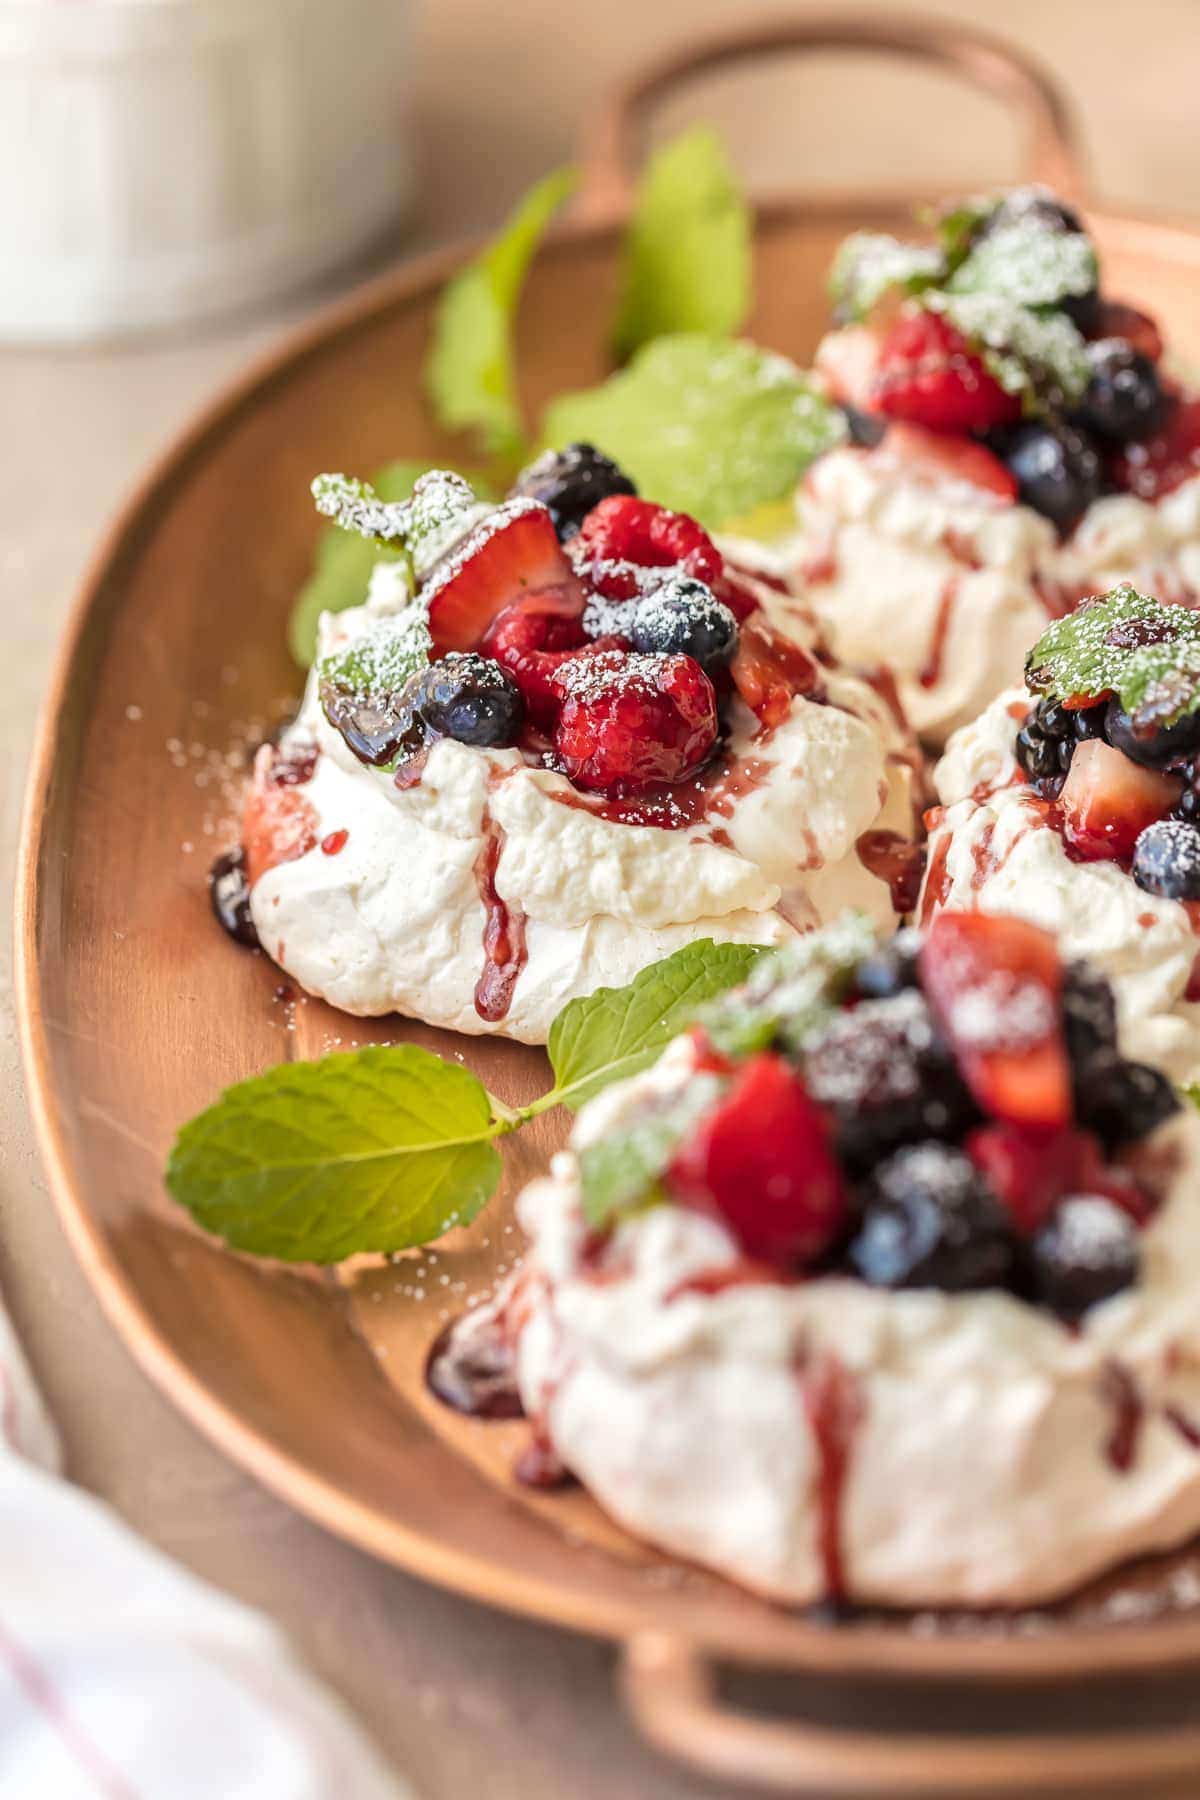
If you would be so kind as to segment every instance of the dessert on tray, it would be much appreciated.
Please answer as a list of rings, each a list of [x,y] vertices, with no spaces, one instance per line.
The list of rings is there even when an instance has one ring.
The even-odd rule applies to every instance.
[[[818,349],[817,366],[847,411],[855,440],[816,461],[801,488],[799,571],[841,657],[855,662],[885,642],[911,724],[921,737],[937,746],[1018,677],[1027,643],[1079,598],[1126,578],[1168,600],[1193,603],[1200,590],[1200,405],[1163,360],[1163,341],[1153,319],[1103,293],[1095,252],[1077,215],[1042,189],[1022,189],[943,212],[923,245],[865,232],[846,240],[830,282],[839,323]]]
[[[887,924],[912,906],[920,867],[913,832],[915,750],[885,696],[829,655],[808,606],[769,580],[731,564],[694,520],[643,500],[610,460],[580,445],[537,460],[500,505],[481,505],[460,476],[427,474],[405,503],[385,504],[360,485],[334,477],[314,485],[323,508],[401,555],[376,566],[365,605],[326,618],[301,713],[279,742],[260,751],[244,812],[241,855],[222,865],[213,891],[221,913],[310,991],[355,1014],[403,1012],[442,1026],[540,1041],[568,999],[617,982],[694,938],[777,944],[855,904]]]
[[[534,1434],[517,1474],[543,1482],[568,1470],[628,1529],[778,1599],[922,1605],[1038,1602],[1119,1560],[1179,1543],[1200,1527],[1200,1195],[1184,1161],[1199,1131],[1161,1075],[1123,1061],[1116,1047],[1111,990],[1094,968],[1061,958],[1051,936],[1020,919],[942,912],[923,938],[909,928],[881,946],[853,915],[760,960],[746,987],[717,1001],[642,1074],[610,1088],[581,1111],[570,1145],[518,1203],[531,1248],[521,1271],[493,1304],[443,1333],[429,1361],[431,1387],[454,1405],[497,1415],[524,1406]]]
[[[1200,1082],[1200,712],[1200,615],[1189,609],[1163,605],[1125,585],[1092,600],[1048,629],[1028,654],[1027,687],[1002,693],[975,722],[953,735],[933,778],[942,805],[930,814],[929,858],[922,905],[925,917],[944,907],[1019,914],[1055,932],[1066,956],[1087,956],[1113,984],[1124,1049],[1163,1068],[1181,1085]]]

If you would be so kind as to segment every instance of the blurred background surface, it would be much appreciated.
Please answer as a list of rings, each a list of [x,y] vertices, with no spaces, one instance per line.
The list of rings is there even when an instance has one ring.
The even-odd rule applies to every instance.
[[[140,1376],[103,1322],[54,1220],[23,1107],[5,968],[0,1133],[7,1150],[1,1188],[0,1277],[69,1447],[74,1475],[111,1499],[135,1527],[172,1554],[283,1620],[314,1667],[344,1693],[429,1800],[624,1800],[650,1793],[677,1800],[714,1791],[657,1762],[635,1743],[614,1699],[608,1650],[490,1614],[369,1561],[295,1517],[203,1443]],[[89,549],[124,490],[197,405],[316,300],[311,290],[215,325],[96,348],[0,348],[0,651],[5,665],[3,851],[11,867],[25,753],[55,640]],[[515,0],[424,0],[411,19],[411,123],[415,176],[410,224],[387,240],[373,265],[489,225],[533,177],[569,156],[595,99],[641,60],[696,32],[745,18],[729,1]],[[661,131],[703,115],[725,130],[750,187],[769,190],[876,183],[964,187],[1017,174],[1012,128],[998,108],[938,77],[842,55],[698,82],[659,119]],[[1110,200],[1200,217],[1200,163],[1194,153],[1198,15],[1195,0],[1146,0],[1135,10],[1072,0],[969,0],[930,11],[1007,33],[1056,72],[1080,113],[1095,191]]]

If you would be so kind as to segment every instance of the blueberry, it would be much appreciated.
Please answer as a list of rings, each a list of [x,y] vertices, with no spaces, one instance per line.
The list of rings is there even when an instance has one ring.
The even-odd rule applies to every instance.
[[[409,702],[408,685],[397,694],[369,695],[346,688],[331,680],[324,680],[320,687],[321,705],[329,722],[340,734],[352,753],[360,762],[377,767],[389,764],[399,757],[413,755],[427,742],[424,725]]]
[[[1020,500],[1050,520],[1061,532],[1070,529],[1103,491],[1103,473],[1099,454],[1087,435],[1068,425],[1032,422],[1016,427],[1004,444],[1004,460],[1017,481]]]
[[[259,937],[251,914],[249,900],[250,892],[243,849],[238,847],[216,858],[209,872],[210,898],[214,913],[224,930],[238,942],[252,948],[259,948]]]
[[[864,1187],[861,1226],[848,1248],[849,1262],[864,1281],[878,1287],[937,1287],[950,1292],[1005,1285],[1014,1266],[1014,1242],[1010,1222],[1004,1208],[962,1150],[937,1141],[903,1147],[879,1166]]]
[[[543,502],[549,510],[559,539],[564,542],[575,536],[588,512],[602,500],[613,495],[637,495],[636,485],[615,463],[589,443],[573,443],[558,451],[547,451],[521,472],[511,490],[512,496],[528,496]]]
[[[1146,1137],[1180,1109],[1180,1102],[1171,1083],[1159,1070],[1149,1065],[1125,1060],[1115,1050],[1095,1056],[1076,1092],[1076,1111],[1079,1124],[1097,1135],[1108,1150]]]
[[[1087,353],[1092,373],[1078,410],[1081,423],[1098,435],[1117,443],[1149,437],[1163,420],[1165,400],[1156,364],[1121,338],[1105,338],[1088,345]]]
[[[977,1112],[937,1029],[924,996],[916,988],[906,988],[888,999],[864,1000],[858,1006],[838,1012],[803,1047],[805,1084],[810,1094],[834,1118],[838,1153],[851,1170],[865,1171],[899,1144],[920,1139],[955,1136],[974,1120]]]
[[[1151,767],[1162,768],[1177,758],[1185,757],[1200,747],[1200,709],[1184,716],[1168,727],[1151,727],[1149,731],[1135,730],[1133,720],[1115,698],[1108,703],[1105,715],[1104,735],[1108,742],[1136,762]]]
[[[917,960],[921,939],[917,930],[905,927],[859,964],[855,974],[855,992],[863,999],[889,999],[905,989],[916,987],[918,982]]]
[[[412,678],[406,690],[414,710],[423,721],[430,735],[449,738],[477,748],[501,748],[515,744],[524,723],[524,702],[520,689],[510,675],[495,660],[473,653],[449,654]]]
[[[1185,821],[1174,819],[1162,819],[1146,827],[1135,841],[1132,869],[1134,879],[1144,891],[1163,898],[1178,900],[1200,900],[1200,829]]]
[[[635,605],[628,631],[635,652],[654,654],[686,653],[708,671],[729,663],[736,649],[738,637],[737,621],[731,610],[718,600],[705,582],[686,575],[672,574]]]
[[[1110,1199],[1089,1195],[1064,1198],[1034,1237],[1030,1247],[1030,1269],[1035,1298],[1067,1319],[1076,1319],[1091,1307],[1131,1285],[1138,1277],[1140,1258],[1137,1230],[1130,1216]]]
[[[1177,771],[1184,782],[1184,788],[1175,809],[1175,816],[1200,826],[1200,759],[1192,759]]]
[[[861,447],[872,448],[882,441],[888,425],[887,418],[849,405],[842,404],[850,442]]]

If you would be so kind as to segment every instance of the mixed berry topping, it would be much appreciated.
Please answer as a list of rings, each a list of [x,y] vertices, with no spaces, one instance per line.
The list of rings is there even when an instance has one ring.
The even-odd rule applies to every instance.
[[[951,445],[941,472],[977,484],[998,494],[998,487],[964,451],[985,443],[1010,474],[1016,495],[1065,533],[1107,491],[1128,491],[1154,500],[1200,469],[1200,404],[1181,392],[1161,371],[1162,339],[1153,319],[1103,294],[1095,249],[1078,214],[1046,189],[1030,187],[949,207],[935,221],[932,242],[910,244],[880,233],[860,232],[846,240],[833,266],[831,288],[838,327],[821,345],[816,364],[846,415],[852,441],[875,446],[900,424],[936,433]]]
[[[841,1273],[884,1288],[1005,1289],[1071,1320],[1137,1279],[1140,1229],[1153,1214],[1156,1198],[1129,1160],[1130,1150],[1176,1110],[1179,1102],[1162,1076],[1119,1055],[1112,993],[1100,975],[1079,964],[1063,966],[1053,937],[1021,919],[942,912],[923,937],[906,930],[881,947],[855,915],[760,960],[745,988],[708,1006],[695,1027],[696,1071],[668,1107],[654,1094],[613,1135],[579,1152],[585,1212],[597,1228],[664,1197],[722,1219],[744,1254],[786,1278]]]
[[[366,485],[338,475],[314,483],[319,505],[351,529],[373,536],[403,562],[409,602],[375,620],[366,632],[320,660],[315,678],[324,715],[359,762],[392,773],[401,787],[419,782],[430,745],[444,738],[482,749],[518,748],[528,761],[563,772],[582,791],[619,803],[649,793],[655,801],[705,767],[726,728],[720,712],[739,698],[755,713],[764,734],[781,722],[797,694],[819,697],[819,666],[807,652],[780,644],[761,615],[758,590],[733,568],[697,520],[640,498],[616,464],[588,444],[573,444],[530,465],[507,500],[488,510],[458,476],[424,476],[408,501],[383,503]]]
[[[1200,625],[1192,610],[1166,606],[1126,585],[1091,600],[1049,628],[1030,653],[1026,673],[1028,685],[1039,697],[1016,732],[1014,750],[1020,770],[1040,796],[1054,804],[1051,816],[1071,854],[1079,860],[1114,860],[1128,867],[1138,886],[1157,897],[1188,902],[1200,899]]]
[[[613,461],[589,443],[574,443],[560,451],[548,450],[519,475],[511,491],[513,497],[528,496],[546,505],[559,540],[565,543],[579,531],[585,517],[600,501],[615,495],[635,496],[637,492],[635,484]]]

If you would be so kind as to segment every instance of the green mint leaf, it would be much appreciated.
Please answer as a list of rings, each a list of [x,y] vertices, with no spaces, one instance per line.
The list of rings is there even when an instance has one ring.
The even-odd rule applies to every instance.
[[[596,388],[561,397],[549,406],[542,425],[542,445],[557,448],[576,440],[594,443],[630,473],[642,493],[667,507],[690,514],[711,528],[790,493],[810,462],[845,436],[844,419],[791,362],[747,342],[692,334],[661,338],[639,351],[627,368]]]
[[[447,285],[439,301],[433,342],[425,368],[426,385],[437,420],[446,430],[471,430],[485,453],[512,465],[521,461],[524,435],[516,388],[513,337],[514,320],[526,271],[553,217],[576,186],[576,172],[565,168],[546,177],[528,192],[487,247]]]
[[[965,198],[941,208],[930,209],[923,216],[923,222],[932,226],[946,261],[951,270],[955,269],[968,254],[982,225],[994,214],[1000,203],[1000,195],[979,195]]]
[[[287,632],[290,652],[299,666],[307,668],[315,654],[319,618],[323,612],[338,613],[364,601],[371,570],[377,561],[396,561],[401,554],[398,549],[381,548],[334,526],[323,532],[318,542],[312,572],[298,594],[291,613]],[[373,477],[372,486],[382,501],[399,500],[407,496],[426,465],[409,461],[397,461],[386,466]]]
[[[578,1158],[585,1218],[596,1229],[607,1227],[622,1216],[663,1198],[658,1184],[676,1148],[718,1098],[723,1084],[718,1077],[705,1073],[692,1079],[682,1091],[648,1100],[641,1114],[580,1150]]]
[[[633,1076],[653,1062],[666,1044],[682,1030],[706,1000],[744,980],[763,952],[759,946],[718,943],[706,939],[691,943],[643,970],[625,988],[604,988],[568,1003],[552,1025],[547,1047],[556,1083],[549,1100],[577,1108],[611,1082]]]
[[[332,1263],[359,1252],[391,1252],[418,1245],[472,1220],[493,1193],[501,1171],[490,1097],[471,1072],[411,1045],[330,1055],[320,1061],[286,1064],[236,1085],[179,1132],[166,1167],[167,1188],[203,1227],[239,1250],[288,1261]]]
[[[400,545],[380,546],[334,524],[323,533],[318,542],[313,570],[297,597],[288,626],[288,645],[294,659],[302,669],[311,665],[316,649],[319,619],[323,612],[338,613],[364,602],[372,568],[377,562],[401,560],[407,553]],[[431,470],[425,462],[397,460],[381,469],[369,483],[380,502],[397,503],[412,499],[417,516],[415,534],[410,512],[411,556],[419,575],[425,564],[422,530],[427,507],[416,507],[416,490],[426,477],[462,479],[481,500],[491,497],[489,485],[479,472]]]
[[[424,608],[413,606],[398,614],[379,619],[367,633],[344,648],[322,659],[318,669],[322,684],[329,683],[343,692],[369,697],[383,697],[398,694],[410,677],[428,664],[432,650],[432,641]]]
[[[844,998],[856,967],[876,948],[875,930],[865,915],[850,910],[819,931],[807,934],[760,958],[743,987],[701,1009],[697,1017],[716,1050],[738,1059],[775,1045],[797,1053],[808,1036],[827,1019]]]
[[[379,548],[407,549],[407,506],[405,501],[384,501],[369,482],[339,473],[327,473],[316,476],[310,486],[317,511],[345,530],[370,540]]]
[[[1035,217],[1025,217],[998,228],[976,242],[946,283],[952,293],[991,293],[1030,308],[1059,306],[1064,299],[1089,293],[1098,283],[1098,266],[1095,251],[1083,233],[1054,231]]]
[[[688,331],[728,337],[742,325],[750,306],[752,243],[750,214],[719,136],[707,126],[697,126],[681,134],[651,156],[640,184],[623,251],[620,300],[614,332],[614,349],[623,359],[655,337]]]
[[[1063,313],[1040,314],[1002,295],[981,292],[960,294],[931,291],[922,296],[923,305],[941,313],[971,342],[996,380],[1007,392],[1020,395],[1026,412],[1033,415],[1071,405],[1080,398],[1091,375],[1084,340],[1072,321]]]
[[[887,233],[857,232],[846,238],[839,248],[829,276],[829,292],[838,321],[843,323],[865,319],[885,294],[894,291],[911,296],[939,283],[946,277],[947,264],[940,247],[903,242]]]
[[[1095,699],[1114,693],[1137,729],[1140,723],[1147,731],[1171,725],[1200,708],[1200,616],[1188,608],[1163,605],[1124,582],[1105,595],[1085,600],[1075,611],[1052,624],[1033,647],[1026,661],[1026,682],[1032,691],[1065,700]]]

